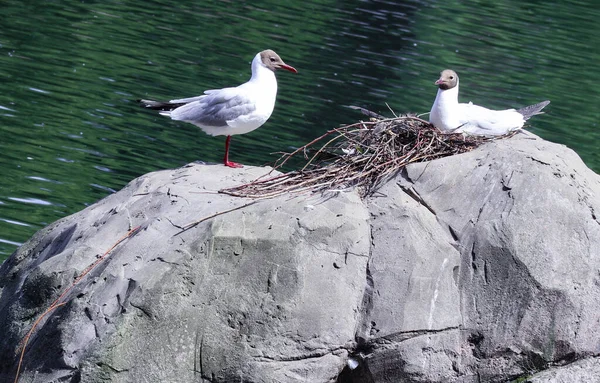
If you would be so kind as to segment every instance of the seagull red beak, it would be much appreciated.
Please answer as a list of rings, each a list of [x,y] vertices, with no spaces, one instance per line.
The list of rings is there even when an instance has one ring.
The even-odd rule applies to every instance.
[[[438,79],[435,83],[435,85],[439,85],[443,83],[444,82],[442,78]]]
[[[279,65],[279,68],[287,70],[294,73],[297,73],[297,70],[295,68],[284,63],[283,63]]]

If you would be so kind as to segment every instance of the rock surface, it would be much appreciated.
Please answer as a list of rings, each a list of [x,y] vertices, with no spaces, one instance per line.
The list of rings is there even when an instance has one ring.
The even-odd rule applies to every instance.
[[[143,227],[137,234],[123,241],[64,297],[65,304],[45,315],[28,343],[23,360],[20,382],[368,382],[506,382],[521,377],[532,382],[571,381],[597,375],[600,339],[600,177],[585,167],[575,153],[563,146],[522,135],[496,141],[469,153],[412,165],[363,201],[354,190],[319,196],[294,195],[265,200],[231,211],[253,201],[215,193],[219,189],[248,182],[268,172],[266,168],[229,169],[218,165],[194,165],[142,175],[119,192],[38,232],[0,267],[0,381],[14,381],[19,343],[37,318],[84,271],[133,227]],[[211,217],[182,233],[183,225]]]
[[[526,383],[571,383],[575,382],[580,383],[595,383],[599,381],[600,375],[600,359],[596,357],[596,358],[583,359],[567,365],[559,367],[554,367],[536,374],[525,380]]]

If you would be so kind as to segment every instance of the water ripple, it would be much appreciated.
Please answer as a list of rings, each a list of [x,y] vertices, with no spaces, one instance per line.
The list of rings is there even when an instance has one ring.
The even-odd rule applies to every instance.
[[[0,243],[2,243],[7,244],[12,246],[17,247],[21,246],[23,243],[12,241],[1,238],[0,239]],[[2,253],[1,251],[0,253]]]
[[[22,203],[38,205],[47,206],[53,205],[51,202],[36,198],[24,198],[12,197],[8,197],[8,199],[16,202],[20,202]]]
[[[29,227],[32,225],[18,221],[7,219],[0,218],[0,222],[1,221],[11,224],[19,226],[24,226]]]

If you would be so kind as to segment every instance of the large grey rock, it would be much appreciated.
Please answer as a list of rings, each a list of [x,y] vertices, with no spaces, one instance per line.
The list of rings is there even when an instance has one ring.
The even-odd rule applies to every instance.
[[[597,383],[600,378],[600,361],[598,357],[594,358],[584,359],[564,366],[554,367],[536,374],[523,381],[527,383],[571,383],[575,382],[580,383]]]
[[[181,226],[252,201],[215,193],[219,189],[253,180],[269,171],[264,168],[233,169],[195,164],[179,169],[155,172],[136,179],[121,191],[76,214],[42,229],[0,267],[0,381],[13,381],[19,343],[38,316],[82,272],[131,228],[141,224],[143,230],[123,242],[70,292],[62,305],[45,317],[26,349],[20,382],[340,382],[503,382],[527,376],[534,382],[591,376],[598,372],[590,357],[600,354],[600,180],[570,149],[522,135],[494,142],[469,153],[409,166],[363,202],[355,191],[337,192],[322,196],[287,196],[266,200],[209,219],[182,233]]]
[[[250,201],[214,193],[220,188],[251,180],[269,171],[261,168],[234,170],[218,166],[195,166],[150,174],[133,181],[124,190],[75,215],[67,217],[39,233],[2,266],[2,298],[0,306],[2,329],[11,338],[2,346],[3,374],[11,373],[15,347],[34,319],[56,294],[132,227],[142,225],[144,230],[121,245],[70,293],[68,307],[58,308],[53,316],[36,334],[25,355],[24,381],[51,381],[117,382],[270,381],[335,379],[350,349],[362,299],[369,248],[368,211],[355,193],[344,193],[336,198],[282,199],[267,201],[217,217],[180,234],[181,226]]]
[[[503,380],[501,372],[517,375],[528,369],[536,370],[545,368],[548,363],[564,363],[578,357],[597,354],[600,350],[600,224],[597,214],[600,210],[600,177],[588,169],[572,151],[549,142],[522,138],[498,141],[482,150],[438,161],[409,167],[401,184],[412,191],[449,229],[457,239],[457,247],[461,252],[460,279],[462,326],[470,331],[477,374],[485,381]]]

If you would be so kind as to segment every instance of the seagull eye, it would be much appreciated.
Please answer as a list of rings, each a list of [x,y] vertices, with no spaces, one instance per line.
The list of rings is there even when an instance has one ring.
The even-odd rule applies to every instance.
[[[276,58],[274,57],[270,57],[270,61],[272,62],[276,62]]]
[[[454,79],[454,76],[451,76],[449,77],[451,81],[452,80]]]

